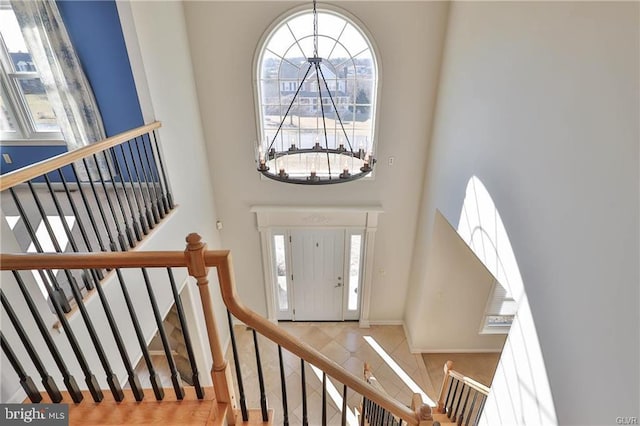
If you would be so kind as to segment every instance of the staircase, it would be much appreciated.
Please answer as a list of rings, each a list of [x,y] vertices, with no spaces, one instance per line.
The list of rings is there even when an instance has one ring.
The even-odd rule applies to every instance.
[[[439,420],[467,424],[478,417],[486,396],[470,393],[487,391],[448,368],[436,413],[415,394],[412,401],[398,401],[372,383],[372,378],[350,372],[324,354],[244,306],[236,293],[230,252],[208,250],[197,234],[188,235],[186,251],[133,251],[175,208],[156,133],[161,124],[155,122],[0,177],[0,193],[5,230],[15,236],[15,254],[0,254],[2,321],[0,336],[2,352],[11,369],[2,367],[2,402],[23,401],[27,403],[68,403],[70,425],[164,424],[169,425],[298,424],[309,425],[430,425]],[[244,324],[252,334],[256,372],[249,382],[236,344],[233,323]],[[161,377],[147,347],[153,336],[158,336],[170,376]],[[215,271],[224,305],[215,312],[208,278]],[[220,321],[226,322],[231,345],[230,363],[223,348]],[[300,372],[300,380],[293,384],[284,379],[285,360]],[[277,382],[281,392],[275,405],[269,405],[266,388]],[[278,353],[262,363],[260,340]],[[244,387],[261,396],[248,407]],[[294,415],[288,401],[301,401],[302,410]],[[305,376],[311,370],[320,377],[321,386]],[[140,362],[145,363],[144,377],[133,368]],[[199,308],[193,305],[196,289],[200,299]],[[328,403],[328,388],[336,406]]]
[[[30,402],[57,402],[70,403],[70,424],[86,425],[159,424],[223,425],[228,424],[273,424],[274,410],[281,408],[269,407],[266,396],[264,377],[271,377],[262,370],[278,371],[277,366],[261,364],[258,334],[278,345],[280,378],[283,373],[283,353],[298,359],[302,374],[300,386],[293,389],[281,380],[284,425],[288,423],[287,393],[302,392],[303,407],[301,415],[303,425],[329,425],[327,415],[327,382],[342,384],[342,415],[337,424],[397,425],[476,424],[488,392],[487,388],[457,373],[447,364],[436,412],[423,402],[419,394],[415,394],[412,401],[397,401],[389,396],[367,370],[363,379],[352,374],[320,352],[244,306],[237,297],[232,270],[231,257],[229,251],[208,251],[198,235],[192,234],[187,237],[187,249],[183,252],[147,252],[68,254],[0,254],[0,269],[11,271],[19,278],[19,271],[42,270],[102,269],[110,271],[111,276],[140,270],[144,279],[136,285],[147,287],[149,299],[157,315],[156,296],[163,287],[156,269],[168,270],[169,284],[163,292],[173,293],[178,319],[192,367],[193,386],[185,386],[180,378],[171,349],[165,346],[171,372],[171,388],[163,388],[154,369],[150,369],[151,389],[144,389],[133,372],[128,378],[130,389],[121,389],[116,375],[107,375],[108,388],[101,385],[87,365],[83,372],[86,386],[80,387],[64,362],[70,359],[62,356],[60,369],[67,392],[59,392],[57,383],[48,372],[29,335],[18,332],[20,339],[9,342],[3,335],[2,346],[13,367]],[[245,324],[253,334],[261,407],[247,407],[240,361],[234,362],[235,380],[239,390],[236,396],[231,363],[225,358],[209,292],[209,268],[215,268],[223,300],[226,306],[233,357],[238,360],[232,317]],[[211,381],[199,375],[183,307],[171,272],[173,268],[186,268],[198,286],[210,352],[214,361],[210,373]],[[316,401],[307,400],[308,381],[305,377],[306,366],[313,366],[321,371],[322,381],[320,411],[307,408]],[[5,294],[11,284],[3,282],[3,304],[14,328],[19,331],[23,325],[12,308],[18,301],[10,302]],[[355,395],[359,403],[352,408],[360,415],[355,422],[347,417],[346,402]],[[157,331],[168,342],[162,319],[155,314]],[[26,350],[29,357],[17,357],[13,351],[20,342]],[[57,318],[66,325],[65,332],[74,330],[63,313]],[[53,358],[59,351],[57,342],[49,336]],[[40,375],[44,387],[35,386],[32,374]],[[26,301],[29,306],[29,291],[17,282]],[[124,324],[112,318],[113,334]],[[41,315],[36,309],[29,309],[36,322]],[[125,349],[119,353],[124,361],[128,359]],[[91,348],[78,348],[81,356]],[[25,367],[30,361],[34,367]]]

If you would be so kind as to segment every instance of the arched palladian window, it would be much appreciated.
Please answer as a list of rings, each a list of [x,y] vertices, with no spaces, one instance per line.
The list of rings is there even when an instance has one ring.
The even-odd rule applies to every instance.
[[[311,148],[318,142],[331,148],[343,145],[348,149],[374,154],[375,146],[375,117],[378,80],[378,65],[371,41],[352,19],[334,10],[317,9],[317,47],[314,43],[314,18],[312,10],[294,12],[285,17],[268,32],[257,52],[255,67],[259,148],[265,150],[272,146],[280,152],[294,145],[298,148]],[[295,158],[283,158],[280,167],[286,167],[289,176],[303,175],[316,166],[304,163],[314,159],[295,162]],[[328,165],[333,168],[357,170],[362,164],[342,158],[343,164]],[[313,68],[308,73],[310,58],[316,57],[320,58],[321,79]],[[320,161],[317,166],[320,174],[327,165]]]

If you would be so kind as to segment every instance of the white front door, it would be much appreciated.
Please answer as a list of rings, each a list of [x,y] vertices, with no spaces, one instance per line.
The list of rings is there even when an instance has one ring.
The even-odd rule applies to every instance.
[[[292,272],[293,319],[297,321],[343,321],[344,269],[344,247],[345,229],[303,229],[290,231]]]

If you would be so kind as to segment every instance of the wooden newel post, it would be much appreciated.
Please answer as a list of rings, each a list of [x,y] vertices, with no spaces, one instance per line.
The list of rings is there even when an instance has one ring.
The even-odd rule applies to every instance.
[[[444,366],[444,377],[442,382],[441,389],[436,409],[440,413],[446,413],[445,402],[446,385],[449,377],[449,373],[453,368],[453,361],[447,361]]]
[[[420,426],[427,425],[431,426],[433,423],[432,409],[430,406],[423,402],[422,397],[419,393],[414,393],[412,397],[411,408],[414,412],[419,423],[417,424]]]
[[[192,233],[186,237],[187,245],[185,255],[189,275],[195,278],[197,282],[205,320],[210,349],[213,359],[211,374],[217,401],[229,404],[230,408],[227,412],[227,424],[235,424],[236,399],[234,390],[230,365],[224,356],[211,301],[211,297],[209,289],[208,268],[205,264],[204,255],[207,247],[198,234]]]

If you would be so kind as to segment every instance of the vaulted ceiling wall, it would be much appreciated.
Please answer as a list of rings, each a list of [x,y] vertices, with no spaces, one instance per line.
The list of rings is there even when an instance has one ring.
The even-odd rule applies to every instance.
[[[224,226],[221,232],[224,246],[233,250],[240,296],[248,305],[260,312],[266,312],[259,237],[255,215],[249,210],[254,205],[343,206],[380,204],[384,210],[377,229],[370,317],[373,321],[402,321],[423,180],[448,9],[448,4],[431,2],[337,2],[337,6],[357,17],[373,36],[381,61],[381,83],[377,145],[378,166],[374,179],[319,187],[289,185],[261,179],[255,170],[254,147],[257,136],[253,81],[253,58],[261,37],[276,18],[300,3],[263,1],[259,2],[185,2],[184,7],[198,97],[219,217]],[[393,166],[387,166],[390,155],[395,159]]]

